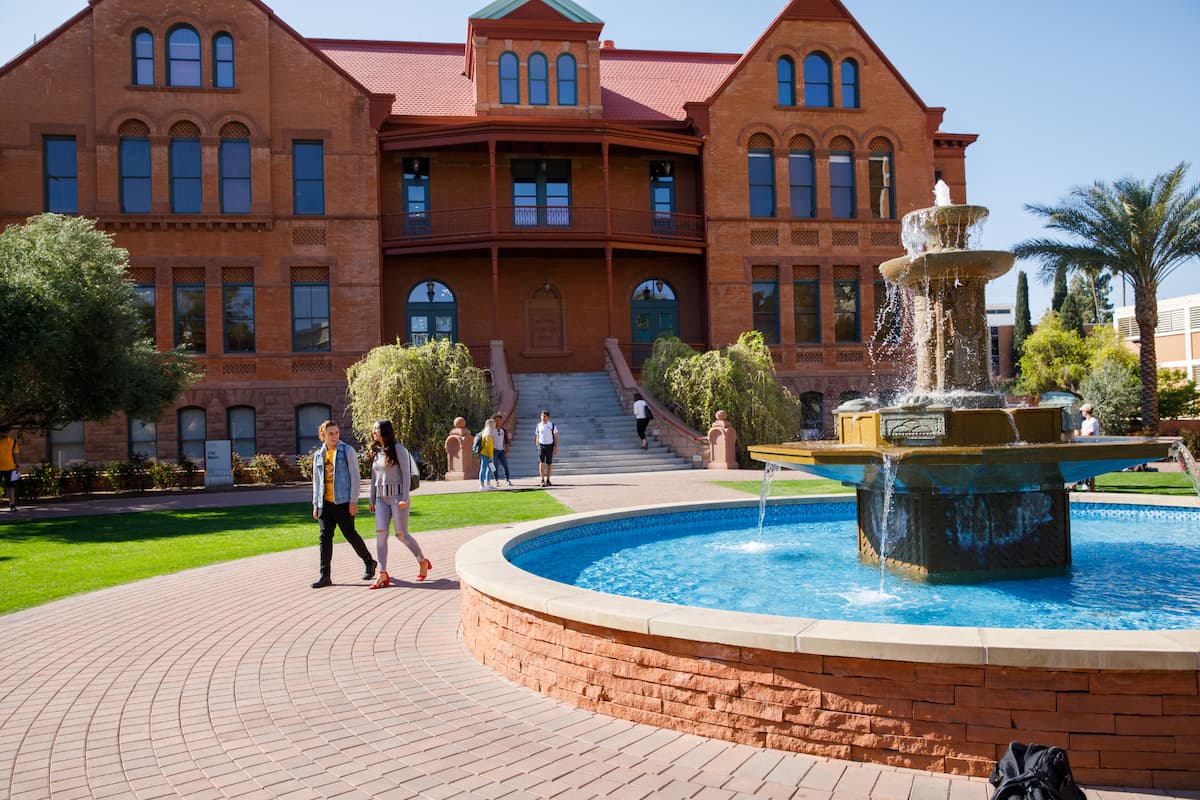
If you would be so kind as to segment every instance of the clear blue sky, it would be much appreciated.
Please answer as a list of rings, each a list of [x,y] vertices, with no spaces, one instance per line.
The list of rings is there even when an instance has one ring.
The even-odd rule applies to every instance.
[[[846,6],[928,106],[946,106],[943,131],[980,134],[967,153],[968,200],[991,208],[991,217],[983,232],[982,246],[999,250],[1044,232],[1038,220],[1023,209],[1026,203],[1055,203],[1076,185],[1131,176],[1147,180],[1183,161],[1191,162],[1190,183],[1200,180],[1200,0],[1015,0],[951,3],[941,0],[844,0]],[[786,5],[786,0],[578,0],[606,23],[602,36],[623,47],[742,53]],[[275,0],[266,4],[300,33],[312,37],[464,42],[467,18],[488,0],[446,0],[430,5],[412,0]],[[86,6],[85,0],[0,0],[0,64]],[[1160,290],[1160,298],[1200,292],[1200,261],[1183,265]],[[1050,290],[1035,279],[1036,264],[1021,261],[1016,268],[1030,272],[1031,304],[1035,322],[1049,303]],[[989,285],[989,302],[1013,303],[1017,270]],[[1122,305],[1121,287],[1113,287],[1113,304]]]

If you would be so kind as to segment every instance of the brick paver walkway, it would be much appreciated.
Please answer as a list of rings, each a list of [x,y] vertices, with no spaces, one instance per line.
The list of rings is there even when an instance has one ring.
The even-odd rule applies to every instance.
[[[905,800],[987,800],[989,787],[982,781],[762,750],[639,725],[577,710],[506,681],[474,660],[460,642],[458,584],[451,568],[455,548],[487,527],[418,534],[435,566],[428,581],[418,584],[406,550],[394,546],[393,576],[407,579],[387,590],[366,591],[358,561],[344,543],[335,548],[334,587],[312,591],[317,548],[269,555],[141,581],[0,617],[0,798],[176,798],[488,798],[871,798]],[[579,509],[719,496],[729,491],[708,486],[712,473],[565,478],[557,496]],[[1089,798],[1135,800],[1151,793],[1088,790]],[[224,504],[220,495],[197,495],[189,502]],[[466,488],[433,484],[430,491]]]

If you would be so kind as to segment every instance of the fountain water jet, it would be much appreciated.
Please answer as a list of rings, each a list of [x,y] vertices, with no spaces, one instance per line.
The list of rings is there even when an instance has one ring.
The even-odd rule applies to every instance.
[[[753,458],[837,480],[857,488],[860,558],[930,581],[957,581],[1060,572],[1071,564],[1068,486],[1102,473],[1167,456],[1172,439],[1092,436],[1085,442],[1073,442],[1074,420],[1061,405],[1006,409],[1003,395],[990,390],[985,283],[1011,270],[1015,258],[1010,252],[970,249],[972,234],[988,216],[985,207],[949,204],[944,182],[934,190],[939,205],[907,214],[902,224],[908,254],[881,264],[882,275],[911,294],[916,373],[913,390],[892,407],[880,408],[870,401],[852,401],[837,408],[837,442],[801,442],[750,447]]]

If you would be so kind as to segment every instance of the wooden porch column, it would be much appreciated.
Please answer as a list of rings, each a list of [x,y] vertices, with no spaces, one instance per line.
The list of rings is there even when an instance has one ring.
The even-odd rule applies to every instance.
[[[489,167],[490,218],[490,232],[492,237],[498,236],[497,184],[496,141],[494,137],[489,136],[488,141]]]
[[[616,338],[615,327],[615,311],[613,281],[613,249],[611,245],[606,245],[605,250],[606,283],[607,291],[608,335],[609,338]]]
[[[606,237],[611,237],[612,233],[611,214],[611,195],[610,180],[609,147],[607,140],[601,141],[602,153],[603,193],[605,209],[605,231]]]
[[[493,318],[492,339],[498,339],[502,338],[499,330],[500,320],[499,266],[499,246],[494,244],[490,247],[491,255],[492,297]],[[495,207],[493,204],[493,216],[495,213]]]

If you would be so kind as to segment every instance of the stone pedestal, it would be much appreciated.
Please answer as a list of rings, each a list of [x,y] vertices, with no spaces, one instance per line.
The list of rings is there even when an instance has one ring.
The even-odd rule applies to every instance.
[[[479,474],[479,460],[472,452],[473,435],[467,427],[465,418],[459,416],[455,421],[455,426],[450,432],[445,442],[445,449],[447,456],[447,467],[446,480],[460,480],[477,479]]]
[[[736,431],[728,420],[728,414],[723,410],[719,410],[715,413],[717,418],[713,423],[708,433],[708,439],[710,450],[710,454],[707,469],[739,469],[736,451]]]
[[[881,550],[887,567],[919,579],[938,582],[963,582],[994,578],[1037,576],[1064,572],[1071,562],[1069,502],[1066,489],[1049,488],[1033,491],[949,495],[926,492],[895,493],[885,527],[885,491],[859,488],[858,493],[858,551],[863,562],[879,564]]]

